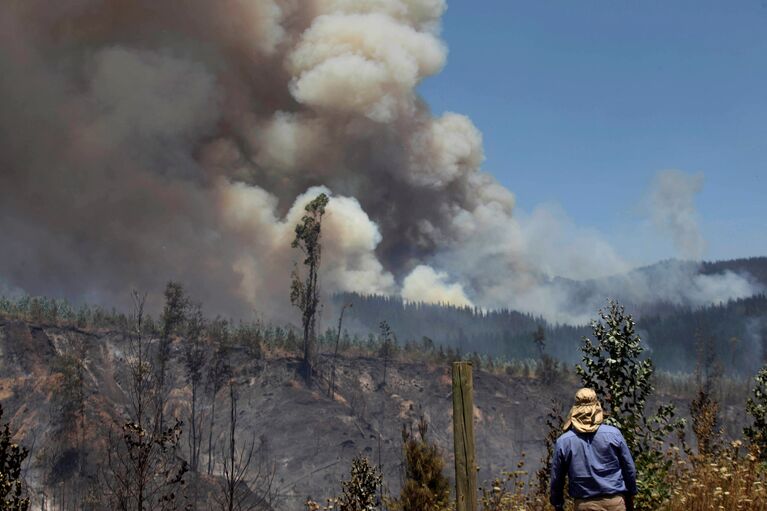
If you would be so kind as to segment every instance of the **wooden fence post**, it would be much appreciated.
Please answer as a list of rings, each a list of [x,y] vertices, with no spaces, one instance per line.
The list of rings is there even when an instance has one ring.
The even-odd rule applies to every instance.
[[[456,486],[456,511],[477,511],[477,477],[473,423],[473,393],[472,366],[470,362],[454,362],[452,368],[453,414],[453,422]]]

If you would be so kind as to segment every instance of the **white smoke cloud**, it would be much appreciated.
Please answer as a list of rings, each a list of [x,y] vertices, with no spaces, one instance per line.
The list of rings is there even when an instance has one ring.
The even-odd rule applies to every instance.
[[[384,14],[422,31],[435,32],[439,30],[439,21],[447,6],[445,0],[319,0],[318,5],[318,13],[368,14],[373,13]]]
[[[438,272],[426,265],[419,265],[403,280],[402,297],[406,300],[414,302],[421,302],[459,306],[472,306],[471,302],[467,297],[459,283],[449,283],[449,275],[444,272]]]
[[[545,204],[535,208],[529,215],[517,214],[520,232],[526,248],[526,258],[537,262],[538,267],[543,274],[577,280],[595,279],[623,273],[632,269],[631,263],[625,260],[597,229],[579,227],[558,204]]]
[[[743,340],[744,346],[740,349],[744,349],[749,356],[742,357],[743,359],[752,361],[752,374],[760,369],[767,354],[767,318],[763,317],[756,317],[748,318],[745,325],[746,327],[745,336]]]
[[[701,190],[703,186],[703,174],[691,175],[678,170],[666,170],[657,174],[650,190],[649,199],[653,222],[660,230],[670,235],[676,249],[683,258],[695,260],[700,260],[705,252],[706,244],[699,227],[697,212],[694,201],[695,197]]]
[[[287,295],[284,286],[293,267],[288,263],[294,259],[290,246],[295,234],[293,229],[301,220],[306,205],[321,192],[331,196],[323,223],[323,235],[324,244],[321,285],[333,291],[351,291],[370,294],[391,294],[396,290],[393,276],[385,270],[375,255],[375,249],[382,239],[378,229],[353,198],[335,196],[325,187],[314,187],[297,197],[284,219],[277,216],[278,199],[259,187],[221,181],[218,186],[220,209],[225,225],[236,232],[248,250],[244,250],[233,266],[241,275],[240,295],[255,308],[264,307],[263,292],[268,291],[284,296],[276,301],[284,306]]]
[[[414,184],[438,187],[443,187],[460,177],[472,174],[479,168],[484,158],[481,133],[466,116],[452,113],[447,113],[441,117],[431,120],[425,128],[416,132],[411,141],[411,157],[409,178]]]
[[[633,265],[622,257],[603,235],[596,230],[577,226],[558,205],[550,204],[541,205],[528,214],[517,212],[512,218],[508,215],[502,201],[483,205],[470,212],[463,211],[453,216],[454,227],[451,231],[456,238],[444,242],[443,248],[434,258],[436,264],[455,277],[473,303],[489,308],[505,307],[537,315],[558,323],[587,324],[607,299],[614,298],[633,307],[664,303],[697,307],[750,296],[760,291],[760,287],[748,277],[730,272],[712,275],[700,274],[698,264],[669,262],[646,270],[633,270]]]
[[[261,167],[269,169],[273,172],[284,174],[290,179],[293,170],[305,168],[311,164],[313,159],[321,156],[324,149],[332,145],[326,133],[327,128],[320,118],[305,118],[297,114],[279,111],[275,113],[273,117],[266,122],[258,132],[258,152],[257,161]]]
[[[239,22],[245,25],[244,29],[255,36],[255,45],[260,52],[266,55],[271,55],[275,53],[279,44],[282,42],[286,35],[285,30],[282,25],[284,12],[279,3],[273,0],[260,0],[256,2],[240,2],[240,7],[243,11]]]
[[[360,114],[379,122],[389,122],[413,109],[413,89],[422,79],[439,71],[444,64],[446,53],[444,45],[431,33],[421,32],[386,15],[374,12],[369,14],[338,14],[319,16],[302,36],[300,42],[288,58],[288,66],[293,77],[290,88],[295,99],[315,109],[325,109],[341,113]]]
[[[382,237],[376,224],[370,219],[356,199],[347,197],[333,196],[328,189],[312,188],[298,198],[287,217],[287,223],[291,228],[297,224],[304,212],[302,208],[322,191],[331,195],[323,225],[323,238],[326,248],[323,252],[323,273],[322,282],[333,290],[342,291],[354,291],[369,294],[392,294],[396,289],[394,278],[382,265],[375,255],[375,250],[381,241]]]

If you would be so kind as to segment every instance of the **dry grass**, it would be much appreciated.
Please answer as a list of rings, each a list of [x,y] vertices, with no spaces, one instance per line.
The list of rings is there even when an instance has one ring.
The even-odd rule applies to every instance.
[[[523,454],[514,471],[507,471],[484,487],[480,488],[480,511],[548,511],[552,509],[548,501],[548,494],[541,491],[537,484],[531,482],[531,476],[525,467],[525,459]],[[568,501],[566,509],[571,511],[572,505]]]
[[[760,460],[757,452],[747,450],[740,441],[735,441],[727,448],[706,456],[695,455],[689,456],[678,448],[670,448],[665,454],[672,466],[667,475],[667,482],[671,487],[670,497],[658,507],[658,511],[683,511],[734,510],[767,511],[767,465]],[[552,509],[548,503],[548,495],[540,492],[536,485],[530,483],[530,478],[522,460],[514,471],[507,472],[480,490],[480,511],[542,511]],[[572,510],[572,503],[568,500],[566,509]]]
[[[745,452],[741,442],[735,440],[729,448],[718,453],[706,456],[696,456],[683,460],[677,460],[677,467],[672,473],[672,495],[670,501],[662,507],[662,511],[744,510],[767,511],[767,466],[760,460],[756,451]]]

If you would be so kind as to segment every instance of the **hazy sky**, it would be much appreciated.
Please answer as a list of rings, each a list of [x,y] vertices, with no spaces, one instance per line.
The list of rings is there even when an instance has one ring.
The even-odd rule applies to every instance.
[[[701,229],[708,243],[706,260],[767,254],[767,1],[750,0],[728,1],[566,1],[452,0],[444,19],[443,36],[451,49],[445,71],[425,81],[420,89],[436,113],[448,110],[468,114],[485,135],[486,168],[516,193],[520,209],[527,212],[542,204],[558,203],[577,225],[597,229],[628,259],[641,263],[675,255],[671,243],[653,231],[642,199],[657,171],[671,168],[704,175],[704,187],[697,199]]]

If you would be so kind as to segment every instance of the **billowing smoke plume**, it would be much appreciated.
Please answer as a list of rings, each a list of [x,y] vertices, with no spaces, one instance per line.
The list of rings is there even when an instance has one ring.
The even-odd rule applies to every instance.
[[[429,266],[422,265],[417,267],[404,279],[402,291],[402,296],[405,300],[414,301],[422,301],[432,303],[441,303],[450,304],[456,306],[470,306],[471,302],[466,296],[462,288],[459,284],[446,282],[450,276],[445,272],[437,272]]]
[[[438,33],[445,0],[198,0],[158,2],[154,0],[30,0],[0,2],[0,259],[7,287],[101,303],[124,304],[130,288],[159,291],[167,279],[180,279],[209,310],[234,315],[286,312],[289,274],[296,256],[289,246],[304,204],[322,190],[333,195],[324,227],[323,290],[399,294],[407,298],[489,307],[509,306],[562,319],[581,318],[565,312],[574,296],[546,277],[551,274],[582,278],[621,272],[629,267],[595,234],[572,227],[560,214],[544,207],[527,217],[513,218],[514,196],[480,168],[483,160],[482,136],[467,117],[449,112],[435,118],[415,92],[417,84],[443,67],[447,51]],[[661,220],[693,246],[698,242],[686,235],[690,188],[683,179],[663,185],[659,198]]]
[[[468,208],[478,186],[469,182],[481,159],[480,135],[467,119],[453,114],[434,120],[414,92],[417,83],[441,69],[447,52],[437,35],[444,1],[308,1],[182,2],[67,0],[56,4],[33,2],[5,2],[0,8],[2,118],[0,122],[0,230],[4,237],[0,254],[7,287],[117,304],[131,287],[156,290],[170,277],[189,284],[192,294],[218,310],[237,315],[256,309],[270,314],[285,309],[288,279],[294,257],[289,245],[304,204],[322,190],[333,194],[324,231],[323,287],[328,291],[397,293],[397,281],[424,255],[436,250],[445,210]]]
[[[675,170],[669,170],[658,173],[654,181],[650,195],[650,204],[653,221],[658,228],[670,234],[674,245],[682,257],[694,260],[701,260],[705,250],[705,242],[698,225],[697,212],[694,202],[695,195],[703,188],[703,175],[691,175]]]

